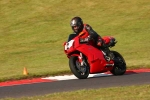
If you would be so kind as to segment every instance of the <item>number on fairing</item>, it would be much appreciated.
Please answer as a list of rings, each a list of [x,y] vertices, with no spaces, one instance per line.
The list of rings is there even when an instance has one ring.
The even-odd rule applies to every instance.
[[[67,42],[65,46],[65,50],[69,49],[73,44],[74,42],[74,40],[70,40],[72,41]]]

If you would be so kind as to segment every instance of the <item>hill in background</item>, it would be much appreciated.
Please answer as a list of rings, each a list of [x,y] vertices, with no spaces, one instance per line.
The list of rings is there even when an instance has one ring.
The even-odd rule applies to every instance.
[[[63,42],[66,41],[68,36],[72,31],[69,24],[72,17],[76,16],[80,16],[84,22],[90,24],[96,32],[98,32],[102,36],[110,35],[116,37],[118,42],[113,49],[121,53],[125,59],[127,63],[128,68],[137,68],[150,67],[149,57],[150,41],[149,37],[150,37],[150,0],[111,0],[107,1],[101,0],[94,0],[90,1],[86,0],[78,0],[74,1],[70,0],[43,0],[45,1],[37,0],[1,0],[0,3],[0,67],[1,69],[0,74],[0,78],[8,78],[21,76],[23,68],[27,67],[30,74],[34,76],[47,75],[53,75],[70,71],[68,65],[68,60],[63,51]]]

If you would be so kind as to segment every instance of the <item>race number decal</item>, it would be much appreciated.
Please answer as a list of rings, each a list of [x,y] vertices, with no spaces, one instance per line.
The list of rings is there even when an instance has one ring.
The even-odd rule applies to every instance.
[[[65,46],[65,50],[67,50],[73,45],[74,41],[75,40],[70,40],[72,41],[67,42]]]

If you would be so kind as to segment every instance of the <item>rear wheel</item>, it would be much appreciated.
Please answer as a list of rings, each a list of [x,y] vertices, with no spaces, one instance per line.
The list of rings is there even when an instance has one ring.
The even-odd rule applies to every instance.
[[[114,75],[123,75],[126,71],[126,63],[124,59],[121,54],[120,54],[116,51],[111,51],[112,54],[113,52],[114,58],[114,67],[110,72]]]
[[[80,79],[86,79],[88,77],[89,73],[89,66],[86,60],[83,65],[82,67],[79,61],[77,56],[71,56],[69,60],[69,65],[70,69],[75,76]]]

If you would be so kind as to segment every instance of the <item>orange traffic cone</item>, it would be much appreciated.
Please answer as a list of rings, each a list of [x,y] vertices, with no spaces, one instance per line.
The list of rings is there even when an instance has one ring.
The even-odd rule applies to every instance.
[[[24,66],[23,75],[28,75],[27,68],[25,67]]]

